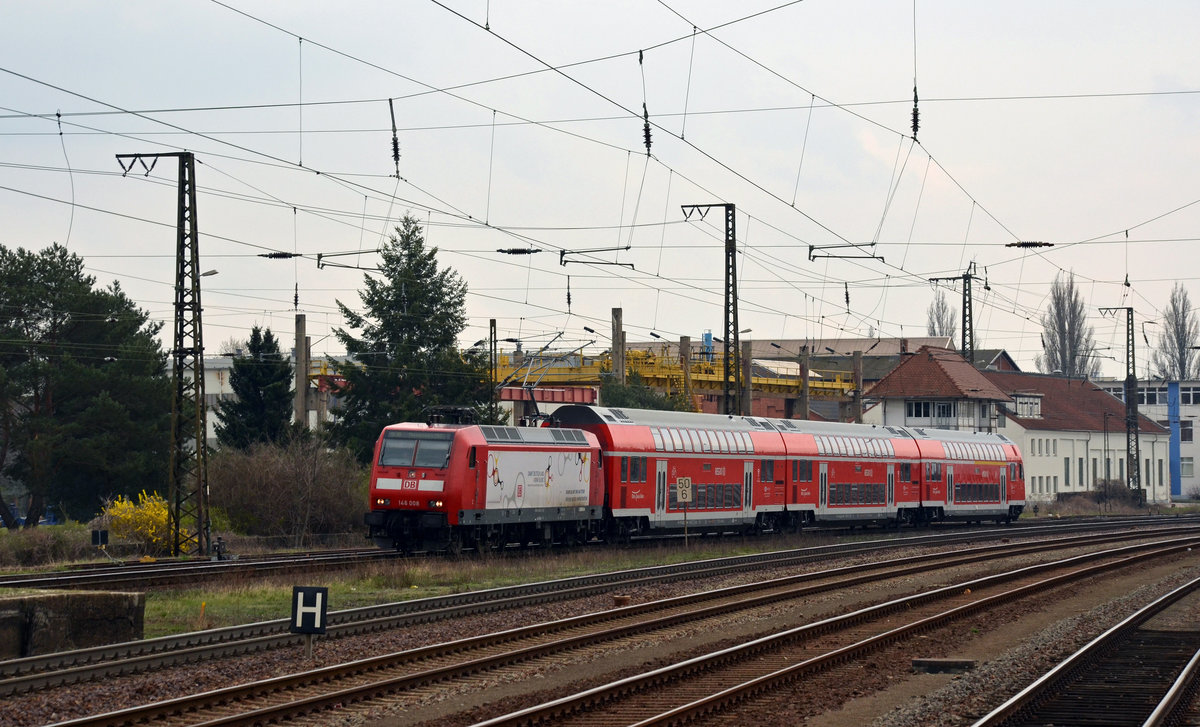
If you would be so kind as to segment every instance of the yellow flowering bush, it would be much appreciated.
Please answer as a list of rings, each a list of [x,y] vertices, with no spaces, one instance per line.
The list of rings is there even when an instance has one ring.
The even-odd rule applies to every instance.
[[[147,494],[144,490],[139,494],[137,503],[120,496],[108,503],[104,509],[104,515],[114,536],[140,544],[149,551],[162,553],[169,552],[172,545],[168,503],[163,497],[157,494]]]

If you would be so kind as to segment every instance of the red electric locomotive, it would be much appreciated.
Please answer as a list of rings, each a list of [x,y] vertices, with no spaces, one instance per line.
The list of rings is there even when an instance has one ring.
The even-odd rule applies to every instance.
[[[404,423],[385,427],[377,443],[370,487],[371,509],[364,517],[371,537],[382,547],[403,550],[456,550],[484,545],[498,548],[510,543],[582,542],[600,535],[603,521],[603,484],[599,473],[600,453],[594,436],[579,430],[552,428],[521,428],[502,426]]]

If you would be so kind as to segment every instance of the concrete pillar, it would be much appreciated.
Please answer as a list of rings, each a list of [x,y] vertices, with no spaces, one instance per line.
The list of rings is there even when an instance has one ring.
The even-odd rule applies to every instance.
[[[851,414],[853,421],[857,423],[862,423],[863,419],[863,404],[862,400],[863,378],[863,353],[861,350],[853,351],[853,365],[854,387]]]
[[[307,428],[308,420],[307,414],[308,406],[307,398],[308,386],[309,358],[308,351],[309,342],[306,333],[306,316],[298,313],[295,317],[295,367],[294,422]]]
[[[745,416],[753,416],[752,401],[752,354],[753,342],[749,340],[741,341],[740,366],[742,373],[743,389],[740,393],[741,399],[740,413]]]
[[[616,382],[621,385],[626,385],[625,346],[625,338],[623,328],[623,312],[621,308],[612,308],[612,333],[611,337],[612,343],[611,353],[612,359],[612,372]]]

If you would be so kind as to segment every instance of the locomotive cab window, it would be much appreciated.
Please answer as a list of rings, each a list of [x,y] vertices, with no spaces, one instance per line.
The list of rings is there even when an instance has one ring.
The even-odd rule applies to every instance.
[[[454,432],[402,431],[387,431],[384,436],[379,459],[379,466],[410,467],[408,466],[439,468],[445,467],[449,461],[450,449],[454,436]]]

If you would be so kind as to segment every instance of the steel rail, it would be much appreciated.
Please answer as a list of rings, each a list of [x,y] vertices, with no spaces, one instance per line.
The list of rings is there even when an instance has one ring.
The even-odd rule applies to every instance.
[[[816,548],[692,562],[577,577],[333,612],[329,617],[329,636],[336,637],[375,632],[414,624],[588,596],[610,590],[616,586],[631,586],[679,579],[720,575],[743,570],[748,565],[767,567],[809,562],[830,556],[832,548],[843,554],[875,551],[882,548],[867,545],[821,546]],[[0,696],[168,666],[175,664],[241,655],[300,643],[302,637],[288,633],[288,619],[271,621],[101,647],[0,662]],[[1080,535],[1039,542],[1036,548],[1065,548],[1085,541],[1092,544],[1153,535],[1139,532],[1097,537]],[[1195,532],[1196,528],[1170,528],[1167,533]],[[898,562],[894,559],[877,563],[879,569]],[[1005,544],[981,547],[1006,548]]]
[[[288,676],[86,718],[62,725],[124,725],[167,718],[168,714],[195,713],[207,704],[223,704],[272,695],[304,685],[323,684],[390,668],[399,660],[426,659],[441,654],[462,652],[472,643],[477,649],[515,641],[520,635],[544,635],[548,629],[563,630],[591,621],[595,623],[625,617],[627,621],[594,633],[571,635],[555,641],[542,641],[470,658],[419,672],[374,679],[362,684],[334,690],[329,694],[310,696],[284,696],[285,703],[259,708],[247,714],[218,718],[204,724],[234,724],[276,721],[291,718],[329,705],[353,702],[495,667],[619,637],[688,622],[736,609],[760,606],[767,599],[750,599],[740,604],[721,604],[696,611],[675,612],[649,621],[638,615],[658,606],[644,604],[623,609],[457,641]],[[1161,543],[1145,543],[1024,568],[895,600],[875,609],[898,612],[914,605],[951,596],[966,588],[998,583],[1098,559],[1139,552],[1154,556],[1200,543],[1200,537],[1190,537],[1181,545],[1163,548]],[[830,629],[858,622],[877,612],[871,608],[792,631]],[[711,598],[709,593],[668,600],[679,604],[698,597]],[[803,588],[793,591],[793,597],[812,591]],[[1151,556],[1125,556],[1125,561]],[[826,587],[836,588],[842,585],[834,582]]]
[[[478,723],[477,727],[493,727],[555,723],[587,710],[593,711],[632,693],[641,693],[653,688],[659,694],[667,691],[664,687],[700,673],[715,671],[733,663],[744,663],[796,641],[807,639],[907,611],[917,606],[1008,581],[1131,550],[1137,545],[1115,551],[1079,556],[1048,564],[1041,564],[896,599],[850,613],[792,629],[580,692],[576,694]],[[638,726],[677,724],[723,709],[761,693],[833,665],[846,662],[878,648],[921,631],[931,630],[963,617],[1064,584],[1174,552],[1185,551],[1196,543],[1190,539],[1185,542],[1120,558],[1116,561],[1086,566],[1061,575],[1051,576],[992,596],[988,596],[934,615],[918,619],[852,644],[762,675],[637,722]]]
[[[684,563],[586,576],[338,611],[329,614],[327,637],[333,638],[378,632],[417,624],[594,595],[618,587],[628,587],[686,578],[709,577],[743,571],[747,566],[770,567],[815,561],[829,556],[831,547],[848,547],[852,553],[863,553],[863,546],[820,546],[815,554],[807,549]],[[303,643],[303,637],[289,633],[289,619],[278,620],[72,651],[0,662],[0,696],[88,681],[109,676],[134,673],[179,664],[254,653]],[[1102,536],[1076,535],[1037,542],[1029,548],[1045,550],[1163,535],[1137,532]],[[906,562],[928,562],[929,556],[919,555],[854,567],[881,570]],[[976,553],[1000,552],[1014,547],[1003,543],[971,549]],[[1170,528],[1167,533],[1197,532],[1198,527]]]
[[[971,727],[993,727],[1033,711],[1038,703],[1058,689],[1081,669],[1086,668],[1095,661],[1102,651],[1128,636],[1139,627],[1174,603],[1200,589],[1200,579],[1195,579],[1171,591],[1143,607],[1092,640],[1012,697],[975,722]]]

